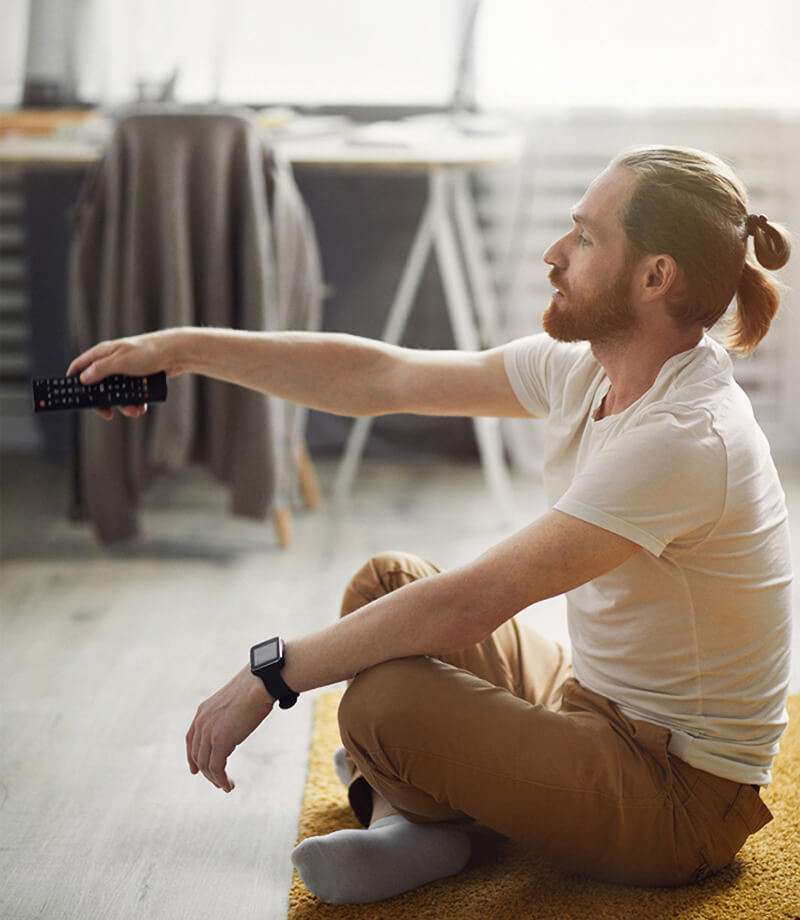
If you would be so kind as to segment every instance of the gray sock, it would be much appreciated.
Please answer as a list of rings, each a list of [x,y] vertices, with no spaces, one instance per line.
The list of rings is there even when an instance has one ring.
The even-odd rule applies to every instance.
[[[368,829],[345,829],[325,835],[306,838],[292,851],[291,859],[305,885],[324,902],[333,904],[362,903],[382,900],[460,872],[469,860],[471,849],[469,836],[457,828],[443,824],[415,824],[401,815],[390,815],[376,821]]]
[[[351,769],[346,759],[346,749],[342,746],[335,751],[333,757],[334,767],[338,777],[344,785],[349,785],[352,773]]]

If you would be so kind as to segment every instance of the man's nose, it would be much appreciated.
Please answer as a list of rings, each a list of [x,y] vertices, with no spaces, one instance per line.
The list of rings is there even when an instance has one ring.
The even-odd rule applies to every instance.
[[[562,270],[566,268],[567,260],[567,254],[566,252],[569,233],[566,233],[550,245],[543,255],[543,260],[548,264]]]
[[[543,254],[543,260],[545,263],[554,267],[563,267],[563,254],[560,245],[560,240],[552,244]]]

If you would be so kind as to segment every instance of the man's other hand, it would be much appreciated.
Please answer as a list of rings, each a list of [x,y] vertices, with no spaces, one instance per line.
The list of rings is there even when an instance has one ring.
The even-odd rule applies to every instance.
[[[233,791],[235,785],[226,773],[226,761],[233,751],[271,712],[274,702],[260,679],[252,674],[249,663],[234,678],[198,707],[193,721],[186,735],[186,751],[190,772],[195,775],[199,770],[213,784],[227,792]]]

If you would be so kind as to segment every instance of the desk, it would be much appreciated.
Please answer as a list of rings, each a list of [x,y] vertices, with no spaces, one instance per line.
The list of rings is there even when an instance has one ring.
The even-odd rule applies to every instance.
[[[99,159],[102,154],[102,146],[80,141],[70,141],[40,136],[21,136],[0,138],[0,163],[30,167],[39,164],[47,164],[71,166],[88,164]]]
[[[476,350],[501,344],[496,329],[497,307],[482,251],[474,208],[467,184],[467,173],[477,168],[514,163],[521,153],[521,138],[514,136],[491,138],[455,138],[408,148],[350,144],[341,138],[280,141],[270,138],[277,156],[285,157],[293,166],[353,170],[380,170],[399,173],[425,172],[428,180],[428,198],[381,337],[388,343],[400,344],[430,249],[436,254],[455,342],[458,349]],[[38,163],[85,164],[99,158],[103,148],[95,144],[38,138],[8,138],[0,141],[0,162],[34,165]],[[472,419],[486,482],[501,518],[512,521],[512,494],[503,452],[500,419],[481,417]],[[371,424],[371,417],[359,417],[353,424],[337,474],[333,498],[335,503],[343,503],[349,496]],[[466,271],[465,277],[459,250],[459,234]],[[473,289],[471,299],[467,280]],[[473,302],[478,321],[473,316]]]
[[[381,337],[385,343],[400,344],[430,249],[435,250],[445,294],[446,303],[457,349],[474,351],[501,344],[496,325],[497,303],[482,252],[472,197],[467,186],[467,172],[476,168],[513,163],[521,154],[521,139],[514,135],[488,139],[459,138],[407,148],[398,147],[356,146],[339,139],[315,143],[299,142],[282,144],[278,149],[294,165],[309,165],[339,169],[378,169],[398,172],[425,171],[428,177],[428,198]],[[503,448],[499,418],[475,417],[473,421],[486,482],[499,514],[507,523],[512,521],[512,494]],[[352,427],[334,485],[334,503],[343,504],[349,496],[373,418],[359,416]],[[459,252],[459,234],[479,327],[475,323],[470,295]]]

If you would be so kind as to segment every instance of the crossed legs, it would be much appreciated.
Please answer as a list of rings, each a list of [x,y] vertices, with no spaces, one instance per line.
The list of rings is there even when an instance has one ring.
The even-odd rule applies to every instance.
[[[437,656],[438,660],[469,672],[532,703],[539,704],[554,712],[559,710],[563,682],[573,674],[568,654],[561,645],[547,640],[534,631],[522,629],[513,617],[503,624],[481,643],[463,650]],[[388,551],[373,556],[356,572],[344,592],[339,616],[344,616],[390,592],[418,579],[443,571],[437,566],[409,552]],[[348,750],[346,757],[353,774],[347,794],[355,813],[364,826],[389,814],[396,813],[396,809],[385,796],[370,786]]]

